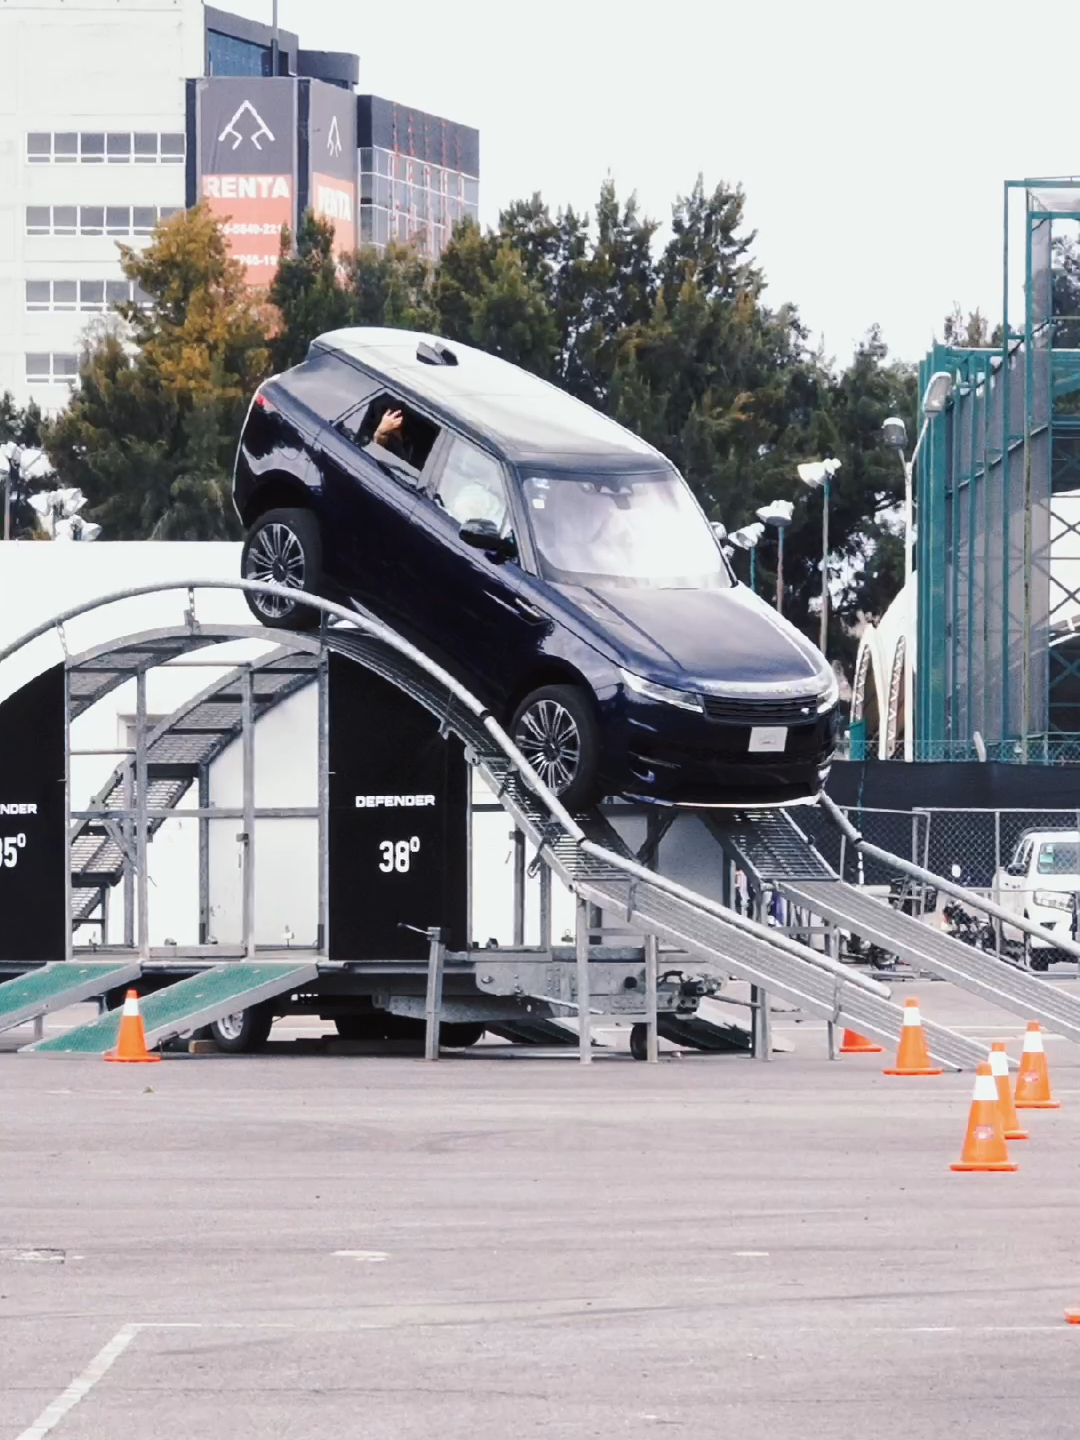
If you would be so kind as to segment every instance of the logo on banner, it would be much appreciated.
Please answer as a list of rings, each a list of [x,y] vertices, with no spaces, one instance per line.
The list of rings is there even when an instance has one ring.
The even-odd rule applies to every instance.
[[[351,188],[347,189],[318,184],[316,188],[316,212],[323,217],[352,223],[354,218],[353,211],[353,196]]]
[[[343,148],[341,139],[338,119],[336,115],[332,119],[327,140],[327,149],[331,157],[336,157],[341,154]]]
[[[203,193],[205,198],[234,199],[280,199],[288,201],[292,198],[291,177],[284,175],[207,175],[203,176]]]
[[[254,106],[250,101],[245,100],[238,108],[218,137],[218,143],[224,143],[228,135],[233,137],[232,151],[237,150],[245,138],[250,140],[257,150],[262,151],[261,139],[265,137],[271,142],[275,141],[275,136]],[[238,128],[243,120],[243,128]]]

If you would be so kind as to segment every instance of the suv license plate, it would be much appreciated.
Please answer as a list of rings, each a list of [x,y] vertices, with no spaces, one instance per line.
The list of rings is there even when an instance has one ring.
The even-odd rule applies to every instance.
[[[781,753],[785,750],[788,731],[786,727],[752,727],[750,732],[749,751],[753,753]]]

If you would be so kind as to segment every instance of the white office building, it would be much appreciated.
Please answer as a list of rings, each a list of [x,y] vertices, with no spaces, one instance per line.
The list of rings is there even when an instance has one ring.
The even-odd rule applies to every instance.
[[[15,0],[0,7],[0,46],[8,79],[0,90],[0,391],[10,390],[21,404],[32,398],[49,411],[66,402],[84,330],[110,303],[130,295],[120,268],[116,241],[142,245],[158,218],[185,204],[185,77],[204,73],[205,25],[203,0]]]
[[[330,187],[351,186],[353,220],[342,241],[384,245],[389,238],[414,241],[437,255],[455,221],[477,209],[478,134],[454,123],[369,96],[355,96],[360,64],[353,54],[302,50],[297,35],[229,14],[197,0],[0,0],[0,53],[5,59],[0,104],[0,391],[10,391],[21,405],[34,398],[47,412],[61,407],[69,397],[85,332],[117,301],[136,298],[120,267],[117,243],[144,246],[157,220],[192,202],[199,193],[207,156],[197,154],[201,108],[207,85],[229,95],[247,79],[253,95],[267,94],[264,82],[293,76],[291,135],[278,135],[290,169],[290,219],[327,190],[327,160],[316,142],[320,117],[344,102],[358,109],[356,123],[333,122],[356,136],[349,157],[340,157]],[[265,170],[266,155],[227,156],[230,167]],[[265,270],[248,264],[251,283],[266,283]],[[358,173],[364,172],[359,216],[354,213]],[[340,219],[340,207],[324,212]]]

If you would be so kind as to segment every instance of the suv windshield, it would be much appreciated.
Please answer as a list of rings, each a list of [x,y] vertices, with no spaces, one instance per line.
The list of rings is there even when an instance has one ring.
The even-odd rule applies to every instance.
[[[529,474],[521,480],[525,505],[542,570],[548,579],[584,585],[627,585],[660,588],[730,588],[732,581],[714,534],[684,482],[671,470],[623,474]]]

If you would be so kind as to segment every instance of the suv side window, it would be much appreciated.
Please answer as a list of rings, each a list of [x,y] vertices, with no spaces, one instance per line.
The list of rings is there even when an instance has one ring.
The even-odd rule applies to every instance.
[[[434,493],[434,500],[459,526],[471,520],[491,520],[497,527],[500,535],[507,535],[513,526],[503,468],[496,459],[468,441],[455,436],[452,441]]]
[[[342,418],[334,428],[391,474],[417,486],[441,432],[438,426],[389,392],[382,391],[368,402],[358,407]],[[375,440],[380,424],[386,415],[400,414],[401,423]]]

